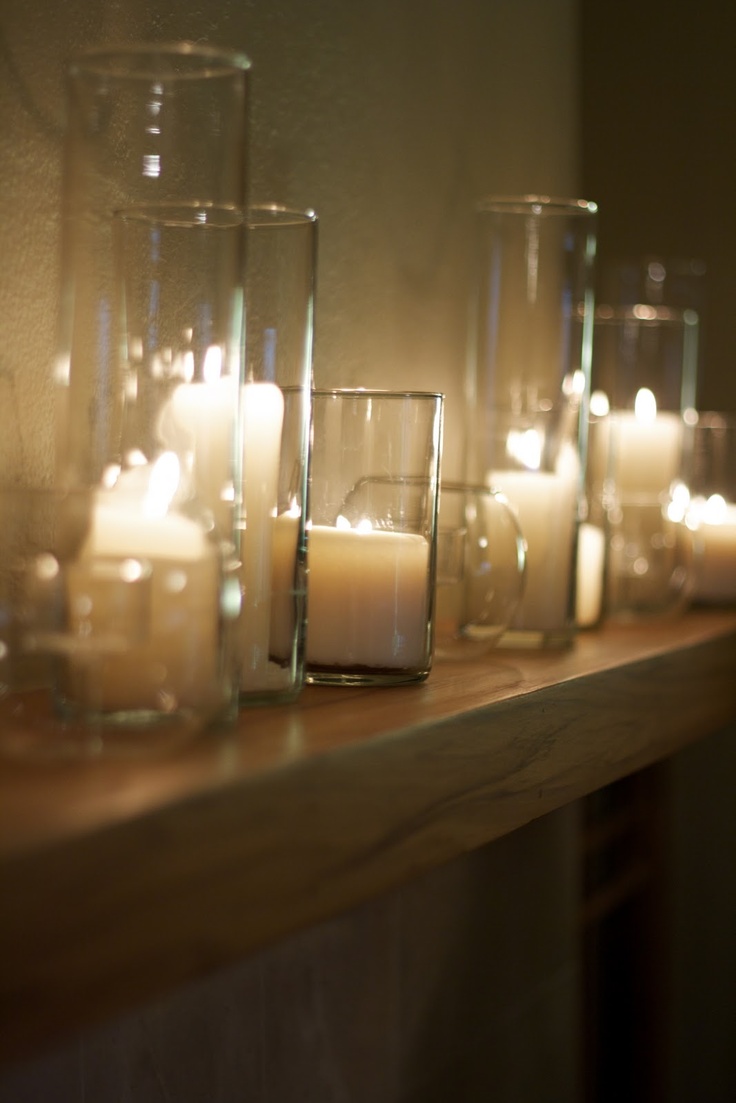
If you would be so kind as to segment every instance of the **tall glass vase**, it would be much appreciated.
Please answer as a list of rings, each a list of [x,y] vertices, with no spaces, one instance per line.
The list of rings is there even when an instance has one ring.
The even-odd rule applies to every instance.
[[[571,641],[575,630],[577,530],[584,511],[584,476],[593,319],[593,271],[596,241],[596,204],[580,200],[525,196],[484,198],[478,205],[476,219],[477,267],[475,271],[467,395],[468,479],[501,490],[515,509],[527,543],[526,582],[523,600],[501,642],[505,646],[563,646]]]
[[[243,469],[242,507],[239,514],[242,588],[240,705],[274,704],[294,699],[305,681],[307,487],[312,381],[312,355],[316,275],[317,217],[314,212],[293,210],[274,203],[248,208],[248,258],[245,291],[246,344],[246,374],[242,397]]]
[[[113,216],[116,210],[149,203],[245,204],[247,200],[249,60],[239,53],[186,43],[90,49],[74,58],[67,72],[67,115],[63,177],[61,314],[56,370],[58,478],[67,486],[98,481],[109,451],[110,437],[118,431],[120,384],[114,334]]]
[[[179,43],[86,51],[71,63],[67,83],[68,124],[65,144],[60,332],[57,366],[57,483],[89,506],[83,518],[75,511],[78,556],[66,564],[59,630],[59,708],[72,720],[122,732],[160,721],[181,723],[191,729],[234,715],[238,682],[234,629],[239,613],[237,504],[240,494],[242,451],[239,405],[244,372],[243,311],[245,268],[248,141],[248,60],[228,51]]]
[[[607,543],[605,615],[619,621],[682,613],[689,600],[692,582],[692,549],[689,529],[681,523],[697,380],[698,317],[694,311],[638,303],[631,307],[597,307],[592,378],[595,404],[608,411],[590,451],[591,469],[599,471],[600,497],[604,509]]]

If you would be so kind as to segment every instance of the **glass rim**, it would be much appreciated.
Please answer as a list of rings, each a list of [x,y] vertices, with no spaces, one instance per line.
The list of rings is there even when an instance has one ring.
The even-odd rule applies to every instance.
[[[475,482],[465,482],[461,480],[447,479],[440,479],[440,494],[444,491],[452,493],[464,493],[472,495],[481,495],[496,498],[506,499],[504,492],[491,484],[487,484]]]
[[[311,392],[313,398],[346,398],[355,399],[359,398],[382,399],[419,399],[444,400],[444,394],[440,392],[407,390],[396,390],[354,387],[336,387],[334,388],[313,388]]]
[[[489,194],[476,201],[476,210],[478,214],[489,213],[546,214],[585,215],[589,216],[597,213],[598,207],[596,202],[577,198],[548,196],[542,194],[502,195]]]
[[[127,220],[172,226],[197,226],[224,227],[237,226],[249,229],[301,227],[316,225],[319,216],[311,209],[301,210],[278,204],[259,204],[243,206],[236,204],[193,200],[163,200],[135,203],[113,210],[113,217],[123,221]]]
[[[249,204],[245,210],[248,228],[256,230],[271,227],[305,226],[317,224],[319,215],[311,208],[297,209],[273,201],[272,203],[259,203]]]
[[[113,210],[113,218],[121,222],[132,222],[148,225],[159,225],[172,228],[193,229],[217,229],[244,228],[246,224],[245,210],[234,204],[220,204],[212,202],[184,201],[170,201],[162,200],[134,204]]]
[[[731,431],[736,429],[736,412],[705,410],[707,411],[692,410],[686,421],[688,427],[698,430],[713,430],[717,432]]]
[[[251,61],[243,52],[227,48],[186,41],[153,43],[147,42],[87,47],[76,52],[69,61],[68,72],[71,77],[93,75],[136,80],[188,81],[194,79],[218,77],[228,73],[243,73],[251,69]],[[176,70],[174,62],[183,60],[192,63],[191,69]],[[134,69],[131,65],[132,58],[139,62]],[[169,68],[161,69],[162,62],[166,62]]]
[[[630,323],[655,324],[698,325],[699,317],[695,309],[641,303],[627,305],[615,306],[607,304],[597,304],[594,310],[594,321],[595,325]]]

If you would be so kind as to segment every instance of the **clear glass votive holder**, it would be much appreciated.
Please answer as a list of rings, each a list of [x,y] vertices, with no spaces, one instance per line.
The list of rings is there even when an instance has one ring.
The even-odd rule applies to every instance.
[[[688,480],[690,497],[687,509],[686,523],[693,536],[693,584],[692,597],[694,602],[715,605],[732,605],[736,600],[736,419],[735,415],[716,412],[701,412],[695,417],[688,429],[689,457],[688,464],[690,472]]]
[[[695,389],[698,317],[693,311],[642,304],[624,308],[598,306],[595,319],[591,406],[608,411],[598,433],[590,441],[588,465],[602,473],[602,498],[606,517],[607,545],[605,615],[613,619],[626,620],[679,613],[686,607],[691,591],[692,542],[683,521],[682,503],[687,419],[691,416]]]
[[[515,513],[526,543],[526,572],[522,599],[498,645],[505,647],[563,647],[569,645],[574,637],[576,588],[575,557],[581,484],[580,459],[576,440],[560,433],[557,412],[552,410],[525,417],[499,414],[487,419],[485,449],[488,465],[485,481],[503,494]]]
[[[523,595],[526,559],[526,545],[515,514],[502,494],[486,487],[454,482],[443,481],[441,485],[437,541],[437,564],[435,626],[435,658],[444,660],[471,659],[481,655],[493,648],[510,624]]]
[[[436,557],[436,539],[443,396],[427,392],[396,392],[353,389],[317,390],[313,395],[313,428],[310,482],[310,523],[308,538],[307,682],[326,685],[392,685],[426,680],[432,664]]]
[[[578,531],[576,574],[576,621],[578,629],[591,629],[599,626],[604,618],[605,608],[605,591],[608,566],[608,524],[605,505],[605,497],[607,452],[599,446],[599,439],[608,440],[608,401],[600,403],[600,396],[593,394],[590,399],[587,429],[587,449],[584,500],[581,520]]]
[[[129,534],[125,551],[115,550],[114,535],[124,523],[116,500],[114,514],[107,514],[98,494],[91,491],[63,491],[28,487],[0,489],[0,752],[18,758],[69,758],[170,752],[228,713],[233,703],[232,675],[223,661],[222,566],[205,532],[182,518],[156,520]],[[165,542],[174,534],[176,547],[164,555],[155,553],[151,541]]]
[[[499,645],[506,647],[565,647],[572,642],[576,629],[576,541],[581,512],[586,444],[585,415],[589,391],[593,316],[593,284],[597,213],[597,204],[582,199],[529,196],[488,196],[479,201],[476,212],[476,263],[473,275],[466,412],[469,480],[501,490],[516,511],[527,545],[526,583],[522,600]]]
[[[97,481],[109,459],[109,436],[115,433],[118,349],[112,334],[117,296],[113,235],[116,211],[146,204],[190,204],[243,207],[248,201],[249,158],[250,62],[241,52],[187,41],[95,46],[75,54],[67,68],[65,90],[66,121],[63,162],[60,314],[55,377],[59,447],[59,482],[67,486]]]
[[[58,708],[66,715],[121,729],[159,724],[230,722],[236,714],[238,685],[236,629],[241,617],[236,518],[241,487],[242,439],[239,412],[243,373],[243,291],[246,230],[244,214],[236,207],[194,203],[150,203],[116,211],[113,222],[115,300],[110,325],[114,370],[112,380],[101,374],[97,384],[112,413],[99,443],[102,469],[90,468],[87,484],[71,483],[63,488],[75,494],[88,490],[90,507],[87,532],[64,571],[68,587],[68,632],[76,639],[57,684]],[[131,618],[143,627],[125,635],[120,652],[82,646],[82,637],[105,639]]]
[[[245,380],[242,399],[243,460],[242,496],[237,520],[240,542],[242,610],[239,622],[240,706],[285,703],[296,698],[305,681],[306,605],[306,520],[318,221],[315,212],[294,210],[275,204],[248,208],[248,241],[245,290]]]

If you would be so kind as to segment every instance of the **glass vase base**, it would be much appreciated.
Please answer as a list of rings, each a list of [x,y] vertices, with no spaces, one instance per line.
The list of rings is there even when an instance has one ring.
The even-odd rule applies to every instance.
[[[164,718],[158,716],[151,723],[138,714],[126,717],[118,714],[114,717],[76,716],[59,711],[52,689],[33,689],[4,693],[0,698],[0,755],[6,759],[53,762],[166,756],[179,750],[197,737],[207,725],[203,724],[201,717],[180,713]]]
[[[354,686],[371,687],[400,685],[424,682],[429,674],[429,669],[416,671],[408,670],[368,670],[362,671],[331,669],[320,670],[314,669],[307,671],[306,678],[307,684],[329,686]]]
[[[577,629],[573,627],[552,630],[516,629],[508,629],[501,637],[496,645],[497,648],[507,650],[562,650],[573,646],[577,633]]]

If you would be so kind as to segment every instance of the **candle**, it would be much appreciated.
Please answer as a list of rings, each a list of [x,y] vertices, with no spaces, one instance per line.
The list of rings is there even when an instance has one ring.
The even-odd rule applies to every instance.
[[[343,529],[317,525],[311,527],[308,539],[308,609],[307,662],[310,667],[356,670],[361,668],[375,670],[387,669],[422,670],[428,666],[429,544],[422,535],[374,530]]]
[[[241,550],[241,581],[243,596],[241,645],[243,658],[241,676],[241,690],[246,691],[265,687],[271,646],[271,628],[273,528],[277,510],[281,443],[284,413],[284,398],[279,386],[266,382],[251,382],[244,386],[242,410],[243,452],[243,523]]]
[[[241,531],[241,565],[240,579],[243,596],[241,615],[241,690],[246,691],[266,687],[270,649],[272,525],[277,509],[279,469],[284,402],[280,387],[268,382],[248,382],[242,389],[241,423],[243,443],[243,509]],[[232,506],[233,433],[237,391],[231,377],[218,377],[219,363],[212,357],[209,382],[182,384],[176,388],[162,421],[161,436],[171,447],[186,445],[193,450],[196,485],[200,495],[224,526],[230,522],[228,511]]]
[[[726,603],[736,601],[736,504],[728,503],[719,495],[713,495],[706,503],[694,502],[688,517],[688,526],[695,529],[694,544],[694,581],[693,596],[695,600],[713,603]]]
[[[576,620],[579,627],[590,627],[596,624],[600,618],[602,609],[605,556],[605,534],[601,528],[588,522],[580,525],[578,536],[576,592]]]
[[[608,425],[610,434],[600,434],[601,447],[610,449],[609,473],[613,479],[619,500],[624,501],[628,498],[646,496],[657,496],[668,491],[671,483],[679,476],[682,439],[682,428],[680,416],[673,413],[658,413],[655,396],[648,389],[643,388],[637,393],[634,412],[612,412]]]
[[[492,488],[502,491],[518,516],[519,524],[527,545],[525,591],[512,627],[547,632],[561,628],[567,623],[572,560],[575,513],[575,481],[572,474],[535,471],[497,470],[489,473],[487,481]]]
[[[205,382],[181,384],[174,389],[170,402],[165,405],[160,425],[160,435],[164,444],[181,455],[190,452],[192,456],[196,491],[202,505],[211,510],[223,533],[229,534],[232,523],[233,481],[233,438],[237,393],[235,381],[228,375]]]
[[[173,712],[180,708],[215,705],[219,694],[218,663],[220,570],[218,554],[197,522],[174,512],[151,512],[148,497],[114,490],[98,492],[92,514],[90,529],[78,559],[69,567],[68,586],[69,629],[72,642],[69,659],[69,689],[73,698],[95,712]]]

